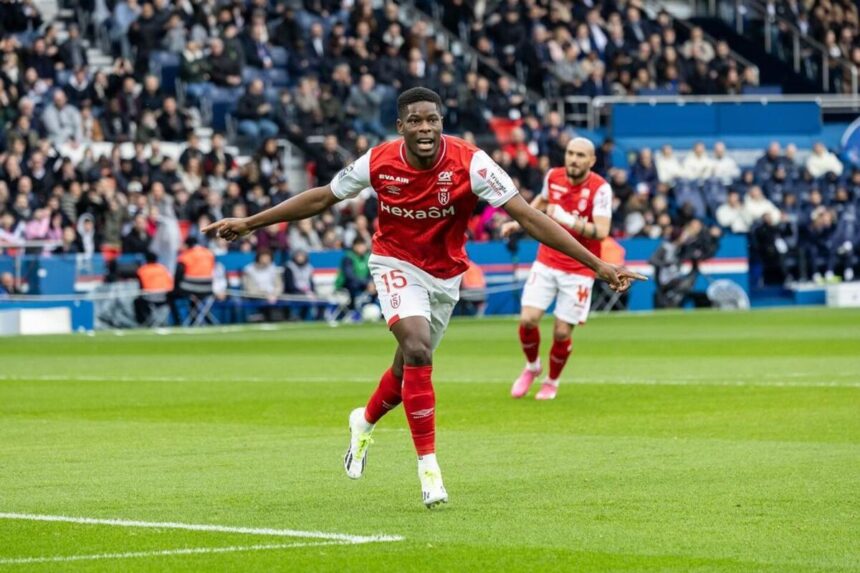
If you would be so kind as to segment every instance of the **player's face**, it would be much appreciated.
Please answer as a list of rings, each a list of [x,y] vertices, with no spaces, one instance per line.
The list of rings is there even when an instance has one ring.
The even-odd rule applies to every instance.
[[[565,160],[565,167],[567,176],[576,180],[581,179],[586,176],[595,163],[596,159],[592,148],[580,142],[573,141],[568,144],[566,149]]]
[[[423,159],[435,158],[438,152],[442,133],[442,118],[439,110],[434,102],[417,102],[408,106],[404,114],[397,121],[397,132],[403,136],[407,147],[414,156]]]

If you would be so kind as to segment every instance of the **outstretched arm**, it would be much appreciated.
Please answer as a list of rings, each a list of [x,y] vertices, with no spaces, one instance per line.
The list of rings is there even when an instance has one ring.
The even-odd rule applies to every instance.
[[[219,237],[232,241],[258,229],[282,222],[300,220],[319,214],[341,200],[332,193],[330,185],[326,185],[308,190],[282,202],[275,206],[249,217],[241,218],[228,218],[211,224],[203,228],[202,232],[207,233],[214,230]]]
[[[589,251],[558,224],[542,212],[530,206],[521,196],[517,195],[504,204],[504,208],[511,217],[518,222],[523,229],[534,238],[550,247],[562,252],[579,261],[595,272],[599,278],[606,281],[615,290],[623,291],[629,288],[632,280],[648,280],[645,276],[631,271],[620,265],[612,265],[604,262]]]

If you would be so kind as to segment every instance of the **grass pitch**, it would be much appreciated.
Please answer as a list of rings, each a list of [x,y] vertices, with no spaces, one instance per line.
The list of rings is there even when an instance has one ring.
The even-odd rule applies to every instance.
[[[508,387],[522,365],[514,320],[454,321],[436,357],[438,452],[451,502],[439,512],[422,507],[411,442],[400,407],[378,425],[364,480],[348,481],[341,466],[349,410],[363,404],[393,354],[394,343],[384,326],[285,325],[271,330],[203,330],[160,336],[150,332],[0,340],[0,525],[0,571],[655,571],[860,571],[860,311],[803,310],[595,317],[575,334],[574,351],[557,401],[511,400]],[[84,522],[84,518],[162,523],[132,528],[125,522]],[[355,542],[376,534],[403,537],[400,541]],[[547,361],[550,321],[544,321],[542,356]],[[67,516],[74,521],[38,521],[34,516]],[[177,528],[177,524],[221,525],[225,528]]]

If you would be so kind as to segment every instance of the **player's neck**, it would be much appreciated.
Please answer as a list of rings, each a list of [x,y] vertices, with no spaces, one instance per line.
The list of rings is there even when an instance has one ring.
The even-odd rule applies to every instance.
[[[590,171],[586,171],[584,175],[580,178],[574,178],[568,175],[567,174],[567,178],[572,185],[581,185],[587,180],[591,173]]]
[[[409,150],[408,146],[404,146],[406,163],[411,167],[416,170],[422,171],[431,169],[437,162],[442,152],[442,145],[440,144],[436,154],[434,156],[425,158],[415,155]]]

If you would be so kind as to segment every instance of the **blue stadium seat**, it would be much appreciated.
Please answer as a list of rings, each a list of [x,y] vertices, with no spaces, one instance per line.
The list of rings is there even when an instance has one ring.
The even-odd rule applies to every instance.
[[[242,69],[242,80],[243,84],[247,84],[256,79],[261,79],[266,81],[265,72],[261,69],[248,66]]]
[[[673,88],[663,87],[665,88],[641,89],[639,90],[638,95],[645,96],[667,96],[678,95],[678,88]]]
[[[212,91],[210,102],[211,115],[210,122],[213,129],[217,131],[225,131],[227,128],[227,118],[235,109],[238,98],[236,90],[217,88]]]
[[[288,53],[286,49],[282,47],[275,46],[271,48],[270,53],[271,51],[272,60],[275,67],[285,69],[288,63]]]
[[[268,85],[278,87],[287,87],[289,84],[289,75],[285,69],[281,68],[272,68],[264,71],[264,76]]]
[[[180,61],[180,55],[175,53],[163,51],[155,51],[150,54],[149,63],[150,71],[160,77],[162,89],[166,92],[172,94],[176,94],[176,81],[179,75]]]
[[[783,92],[781,85],[761,85],[759,86],[744,86],[742,89],[742,95],[781,95]]]

